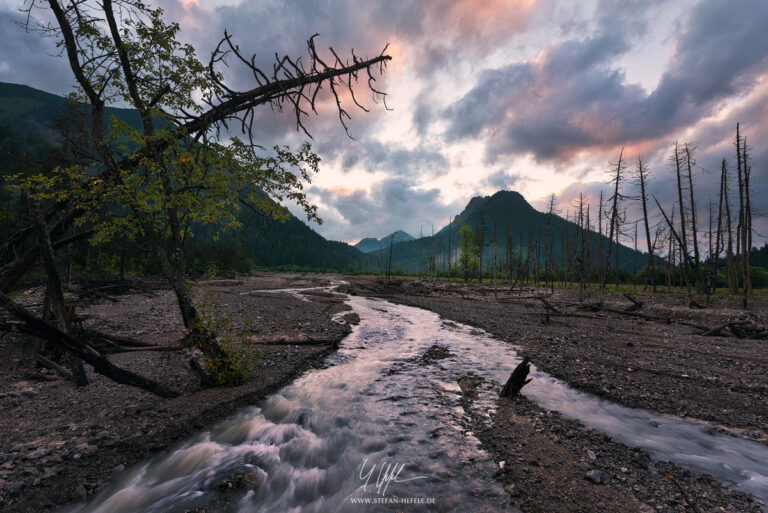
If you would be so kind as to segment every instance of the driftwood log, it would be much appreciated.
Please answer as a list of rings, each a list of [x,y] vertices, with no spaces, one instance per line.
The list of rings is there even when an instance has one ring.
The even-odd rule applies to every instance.
[[[626,308],[625,311],[628,312],[633,312],[639,310],[644,306],[643,302],[636,299],[632,296],[629,294],[625,293],[622,295],[633,303],[633,304]]]
[[[522,362],[515,368],[500,393],[500,397],[513,398],[518,395],[523,387],[531,381],[531,379],[526,379],[530,371],[530,363],[528,358],[524,358]]]
[[[343,337],[326,337],[316,338],[310,335],[304,333],[300,333],[292,336],[284,334],[279,334],[270,338],[263,338],[256,336],[252,337],[256,345],[291,345],[302,346],[331,345],[336,348]]]
[[[706,336],[735,337],[741,339],[763,339],[768,337],[768,329],[764,326],[752,320],[736,319],[707,330],[702,336]]]
[[[93,367],[96,372],[119,383],[138,387],[163,397],[178,397],[180,393],[158,382],[141,376],[113,364],[102,354],[89,345],[74,337],[60,330],[55,326],[39,318],[16,303],[0,291],[0,306],[13,315],[21,323],[0,323],[0,330],[16,329],[21,332],[38,337],[60,347]]]

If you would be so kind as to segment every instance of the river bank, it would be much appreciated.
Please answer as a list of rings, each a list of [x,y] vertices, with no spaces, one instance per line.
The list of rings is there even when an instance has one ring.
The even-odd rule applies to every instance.
[[[557,289],[545,299],[564,315],[552,314],[547,323],[544,303],[534,298],[539,292],[528,291],[521,295],[501,293],[500,300],[494,299],[491,287],[415,280],[393,282],[393,288],[375,279],[352,279],[348,290],[353,293],[386,298],[391,301],[432,310],[447,319],[479,328],[518,347],[521,356],[527,356],[537,368],[565,381],[573,387],[628,407],[648,409],[655,412],[714,423],[743,437],[768,444],[768,340],[742,339],[731,336],[705,336],[691,325],[715,327],[733,319],[747,318],[759,325],[768,326],[768,299],[755,301],[746,313],[734,302],[722,300],[709,309],[688,309],[683,299],[666,296],[637,296],[644,304],[637,314],[666,320],[662,322],[610,312],[632,307],[630,300],[619,294],[607,294],[604,303],[605,309],[595,312],[579,308],[578,291],[573,289]],[[596,302],[595,296],[584,303]]]
[[[765,444],[766,373],[766,341],[700,336],[673,319],[717,325],[721,320],[737,315],[737,310],[727,303],[715,311],[690,311],[674,299],[642,298],[647,315],[671,314],[673,321],[662,326],[638,318],[625,319],[619,314],[599,318],[552,316],[546,324],[539,300],[498,302],[488,291],[477,293],[461,286],[408,282],[389,287],[379,281],[354,279],[346,290],[354,294],[383,297],[390,301],[437,312],[449,326],[453,321],[481,328],[499,339],[508,341],[542,370],[562,379],[573,387],[629,407],[645,409],[690,420],[706,420],[721,423],[720,431]],[[474,434],[499,467],[496,476],[519,509],[526,512],[572,511],[641,512],[705,511],[760,512],[762,503],[707,474],[689,470],[677,464],[653,460],[645,450],[623,444],[587,426],[543,408],[523,396],[514,400],[500,399],[489,418],[486,404],[474,408],[472,387],[496,387],[472,376],[463,387],[467,429]],[[547,300],[559,310],[566,303],[574,303],[573,291],[558,291]],[[626,307],[630,300],[613,296],[606,302],[611,308]],[[762,319],[764,304],[752,311],[758,320]]]
[[[166,400],[132,387],[117,384],[87,369],[90,385],[79,388],[34,369],[30,345],[16,333],[0,337],[0,412],[0,512],[47,512],[59,505],[93,494],[115,473],[258,401],[288,383],[308,369],[321,365],[334,344],[308,345],[253,345],[260,354],[247,383],[236,387],[202,390],[188,368],[188,351],[122,353],[111,357],[112,362],[184,392],[181,397]],[[286,293],[265,291],[271,289],[320,287],[330,283],[328,276],[262,275],[229,280],[214,280],[203,285],[218,296],[218,312],[229,317],[233,330],[248,331],[257,339],[292,339],[298,335],[330,341],[342,339],[350,330],[350,322],[338,323],[331,318],[349,308],[339,301],[311,294],[302,299]],[[123,295],[104,298],[77,310],[89,326],[103,331],[159,343],[169,343],[183,336],[183,329],[171,291],[155,286]],[[17,299],[31,307],[41,302],[40,291],[34,288]]]

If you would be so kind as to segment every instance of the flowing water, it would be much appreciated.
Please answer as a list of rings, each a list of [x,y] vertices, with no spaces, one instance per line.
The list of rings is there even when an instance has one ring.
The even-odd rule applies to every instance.
[[[260,408],[249,408],[182,445],[125,472],[112,485],[87,502],[67,510],[74,512],[181,512],[202,506],[208,511],[262,512],[411,511],[510,511],[509,499],[492,474],[497,469],[465,424],[457,379],[471,372],[484,378],[497,391],[520,360],[511,346],[475,329],[443,321],[433,312],[373,299],[354,297],[349,302],[362,321],[327,360],[325,368],[312,371],[264,401]],[[703,426],[616,405],[572,389],[563,382],[533,369],[533,380],[524,390],[525,395],[547,410],[554,410],[603,432],[629,446],[642,447],[657,459],[669,460],[732,484],[768,503],[768,447],[719,433]],[[451,355],[427,365],[420,356],[435,343],[448,349]],[[476,404],[489,419],[492,415],[495,396],[486,386]],[[246,475],[246,487],[223,491],[220,485],[238,474]]]

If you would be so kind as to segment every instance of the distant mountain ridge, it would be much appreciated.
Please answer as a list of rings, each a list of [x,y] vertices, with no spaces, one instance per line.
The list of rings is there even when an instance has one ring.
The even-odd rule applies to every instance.
[[[362,239],[356,244],[353,246],[364,253],[370,253],[379,250],[384,247],[388,247],[390,243],[390,238],[392,238],[392,243],[394,244],[416,240],[415,238],[403,230],[398,230],[379,239],[369,237]]]
[[[187,249],[189,264],[188,268],[205,270],[211,262],[224,265],[228,263],[256,266],[298,266],[308,268],[343,271],[351,268],[364,269],[371,265],[371,258],[345,243],[327,240],[302,221],[293,216],[283,223],[252,213],[246,209],[240,212],[239,221],[245,226],[241,230],[223,232],[217,241],[211,228],[204,225],[194,228],[195,236],[189,241]],[[25,159],[31,155],[43,159],[58,143],[59,132],[56,127],[57,121],[68,114],[70,103],[68,99],[23,85],[0,82],[0,174],[5,175],[17,172]],[[139,112],[129,109],[105,108],[105,125],[110,123],[109,118],[113,115],[135,127],[141,127]],[[0,219],[4,208],[15,199],[0,191]]]
[[[490,196],[477,196],[472,198],[451,225],[447,225],[434,235],[393,245],[392,267],[414,272],[425,271],[428,265],[430,255],[435,254],[438,269],[446,270],[449,264],[456,265],[460,253],[458,235],[461,226],[466,224],[476,231],[481,219],[486,228],[485,247],[483,254],[483,267],[487,269],[492,262],[491,239],[495,227],[497,234],[497,245],[500,254],[506,252],[507,236],[511,238],[516,253],[526,253],[529,239],[540,244],[539,260],[543,265],[544,257],[543,247],[548,214],[535,210],[519,192],[502,190]],[[559,266],[563,256],[565,233],[572,240],[578,228],[576,224],[557,215],[553,215],[550,224],[550,235],[555,266]],[[618,252],[620,268],[629,270],[633,269],[635,252],[629,247],[621,245]],[[600,236],[595,232],[591,232],[593,254],[597,254]],[[638,260],[641,266],[648,259],[646,254],[638,252]],[[603,235],[603,246],[607,248],[607,237]],[[610,265],[615,266],[613,257]]]

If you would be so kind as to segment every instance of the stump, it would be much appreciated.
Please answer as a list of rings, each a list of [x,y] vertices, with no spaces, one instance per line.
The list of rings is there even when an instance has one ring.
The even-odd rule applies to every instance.
[[[523,387],[531,381],[531,379],[526,379],[530,371],[530,363],[528,358],[524,358],[522,362],[515,368],[500,393],[500,397],[513,398],[517,396]]]

